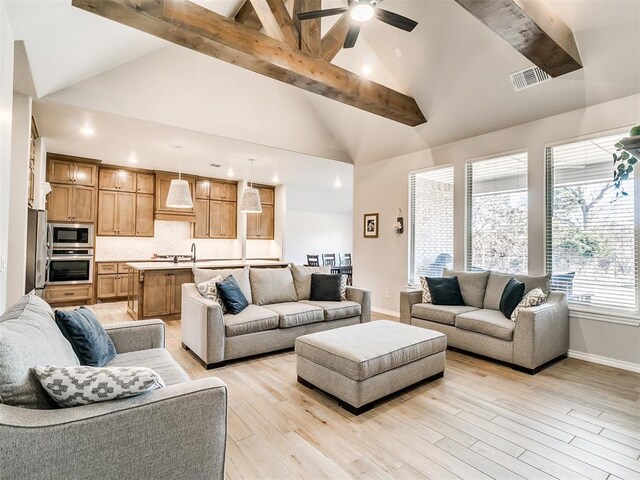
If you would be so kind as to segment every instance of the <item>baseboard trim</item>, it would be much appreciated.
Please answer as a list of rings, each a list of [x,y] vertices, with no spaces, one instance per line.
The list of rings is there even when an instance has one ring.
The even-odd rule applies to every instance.
[[[384,315],[391,316],[397,318],[399,318],[399,312],[391,310],[379,308],[377,307],[372,307],[371,310],[372,312],[379,313]]]
[[[572,350],[568,350],[568,356],[570,357],[589,362],[617,368],[638,373],[640,373],[640,364],[633,363],[610,358],[578,351]]]

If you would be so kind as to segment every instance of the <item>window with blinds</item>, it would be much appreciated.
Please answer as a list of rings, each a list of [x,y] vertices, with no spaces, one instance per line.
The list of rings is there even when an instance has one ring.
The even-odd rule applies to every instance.
[[[492,270],[513,273],[526,273],[528,268],[528,203],[527,180],[527,153],[519,153],[511,155],[467,163],[467,218],[466,269],[471,271],[478,270]]]
[[[453,165],[410,174],[409,179],[410,187],[409,248],[409,284],[419,284],[419,276],[442,276],[443,268],[453,268],[453,260],[454,172]]]
[[[572,143],[546,148],[547,197],[546,202],[547,223],[546,234],[546,271],[552,274],[551,289],[566,292],[571,303],[579,305],[630,311],[638,311],[637,289],[637,242],[634,225],[634,181],[632,177],[624,184],[629,196],[616,197],[616,191],[612,182],[614,144],[619,140],[619,135]]]

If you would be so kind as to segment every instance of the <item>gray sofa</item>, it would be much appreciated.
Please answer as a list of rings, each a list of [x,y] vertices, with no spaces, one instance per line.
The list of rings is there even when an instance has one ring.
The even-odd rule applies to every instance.
[[[569,340],[569,327],[567,297],[563,292],[549,292],[549,276],[512,275],[525,284],[525,294],[537,287],[549,294],[547,300],[539,306],[521,309],[515,322],[505,317],[499,310],[500,299],[505,286],[511,275],[494,272],[458,272],[445,269],[444,276],[457,276],[465,306],[446,306],[422,303],[422,290],[408,289],[400,293],[400,318],[401,322],[441,332],[447,335],[447,342],[449,346],[509,363],[515,368],[533,374],[550,362],[567,355]]]
[[[128,478],[179,479],[223,479],[226,443],[227,393],[225,384],[215,377],[192,381],[164,348],[166,328],[161,320],[138,321],[110,325],[105,327],[119,354],[109,365],[149,367],[158,372],[166,383],[167,387],[140,396],[69,408],[57,408],[29,370],[36,365],[70,366],[78,364],[77,357],[55,324],[52,310],[44,301],[32,295],[27,295],[0,317],[0,477],[10,479],[50,479],[54,478],[83,479],[95,478],[120,480]]]
[[[370,291],[351,287],[346,288],[347,301],[335,302],[315,302],[309,300],[311,277],[312,273],[329,273],[328,267],[293,266],[285,268],[250,268],[222,270],[210,270],[194,269],[194,284],[183,284],[182,299],[181,332],[183,347],[192,351],[206,368],[213,368],[224,365],[226,361],[285,349],[293,348],[297,337],[311,333],[370,321],[371,309]],[[246,309],[236,315],[224,313],[217,303],[202,296],[195,286],[218,275],[233,275],[250,304]]]

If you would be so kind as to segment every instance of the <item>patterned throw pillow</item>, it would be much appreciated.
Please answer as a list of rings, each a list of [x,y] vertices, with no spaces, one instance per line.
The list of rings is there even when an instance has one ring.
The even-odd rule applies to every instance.
[[[85,366],[73,367],[66,367],[36,366],[33,370],[36,376],[47,393],[60,407],[68,407],[84,405],[139,395],[165,387],[164,382],[156,372],[148,368],[140,367],[108,367],[98,368]]]
[[[217,285],[218,282],[222,282],[224,278],[221,274],[211,279],[201,283],[197,285],[197,289],[202,296],[219,304],[224,314],[226,312],[226,308],[219,293]]]
[[[421,276],[420,279],[421,286],[422,292],[422,303],[432,303],[431,294],[429,290],[426,278]]]
[[[519,312],[522,308],[527,308],[536,306],[540,305],[545,302],[548,296],[539,288],[535,288],[525,295],[517,306],[513,311],[510,319],[515,322],[517,320],[517,316]]]
[[[346,292],[348,275],[341,275],[340,291],[341,297],[341,301],[347,301]]]

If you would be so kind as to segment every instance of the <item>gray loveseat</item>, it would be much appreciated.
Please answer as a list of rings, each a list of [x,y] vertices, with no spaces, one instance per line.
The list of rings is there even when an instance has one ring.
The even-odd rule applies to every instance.
[[[370,291],[351,287],[346,288],[347,301],[335,302],[318,302],[309,300],[312,273],[329,273],[329,269],[324,267],[293,266],[285,268],[250,268],[222,270],[204,270],[194,268],[194,284],[183,284],[182,299],[181,332],[183,347],[192,351],[206,368],[213,368],[223,365],[226,361],[285,349],[293,348],[297,337],[316,332],[370,321],[371,309]],[[247,308],[238,314],[223,313],[221,307],[214,301],[204,298],[195,286],[218,275],[233,275],[250,304]]]
[[[447,335],[448,346],[485,356],[511,364],[516,368],[534,374],[548,363],[567,354],[569,341],[569,324],[567,298],[563,292],[549,292],[549,276],[512,275],[517,280],[525,283],[525,294],[535,288],[540,288],[550,295],[542,305],[521,309],[515,322],[505,317],[499,310],[500,299],[505,286],[511,275],[494,272],[465,272],[444,270],[444,276],[457,276],[465,306],[447,306],[422,303],[422,290],[407,290],[400,293],[400,318],[401,322],[441,332]]]
[[[123,479],[132,478],[175,479],[223,479],[226,439],[227,393],[225,384],[215,377],[192,381],[164,348],[165,338],[165,324],[159,320],[136,321],[110,325],[105,327],[119,354],[109,365],[118,366],[141,366],[151,368],[160,374],[167,387],[135,397],[69,408],[57,408],[29,370],[37,365],[71,366],[79,363],[70,345],[56,326],[51,308],[41,299],[32,295],[26,295],[0,317],[0,477],[8,479]]]

